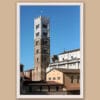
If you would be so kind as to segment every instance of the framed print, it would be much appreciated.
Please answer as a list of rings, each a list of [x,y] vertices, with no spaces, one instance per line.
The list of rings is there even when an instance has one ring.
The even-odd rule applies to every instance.
[[[17,3],[17,65],[16,69],[17,73],[16,78],[17,83],[16,88],[16,94],[17,98],[83,98],[83,45],[83,3]]]

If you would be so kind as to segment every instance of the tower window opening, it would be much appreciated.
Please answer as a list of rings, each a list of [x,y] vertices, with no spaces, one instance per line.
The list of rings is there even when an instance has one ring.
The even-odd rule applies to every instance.
[[[43,28],[47,28],[47,25],[45,24],[42,25]]]
[[[47,45],[48,41],[46,40],[44,40],[43,43],[43,45]]]
[[[39,49],[38,50],[37,48],[36,53],[39,53]]]
[[[39,58],[37,58],[37,63],[39,60]]]
[[[47,32],[43,32],[43,36],[47,37]]]
[[[36,45],[40,44],[39,43],[39,41],[36,41]]]
[[[39,36],[39,32],[37,32],[36,35],[36,37]]]
[[[36,29],[40,28],[39,27],[39,25],[40,24],[36,25]]]
[[[47,53],[49,52],[45,49],[44,48],[43,53]]]

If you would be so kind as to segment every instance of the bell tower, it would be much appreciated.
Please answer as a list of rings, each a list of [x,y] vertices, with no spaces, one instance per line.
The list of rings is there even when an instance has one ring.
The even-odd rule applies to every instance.
[[[34,72],[35,70],[35,75],[34,80],[36,81],[40,81],[44,80],[45,82],[46,78],[46,66],[47,68],[50,62],[50,31],[49,31],[50,29],[49,18],[42,16],[40,16],[35,19],[34,20],[34,62],[35,68]]]

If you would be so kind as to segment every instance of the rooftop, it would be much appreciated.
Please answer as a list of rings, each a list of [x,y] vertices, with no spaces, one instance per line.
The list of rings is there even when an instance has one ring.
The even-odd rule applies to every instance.
[[[24,81],[24,84],[27,85],[34,85],[38,86],[45,85],[43,86],[50,85],[54,85],[52,86],[57,85],[64,85],[53,81]]]
[[[48,72],[46,73],[48,73],[53,70],[57,70],[64,73],[80,73],[80,70],[78,69],[71,69],[59,68],[55,68],[53,69],[52,69]]]
[[[80,51],[79,47],[78,49],[68,50],[58,54],[59,55],[67,53],[75,52],[76,51]]]

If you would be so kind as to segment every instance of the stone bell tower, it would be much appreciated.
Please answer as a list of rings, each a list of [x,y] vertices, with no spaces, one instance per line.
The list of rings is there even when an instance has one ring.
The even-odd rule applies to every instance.
[[[34,80],[36,81],[40,81],[44,80],[45,82],[46,78],[46,66],[47,68],[50,62],[50,30],[49,32],[50,28],[49,20],[48,18],[43,16],[40,16],[35,19],[34,20],[34,62],[35,68],[34,72],[35,70],[35,75]]]

